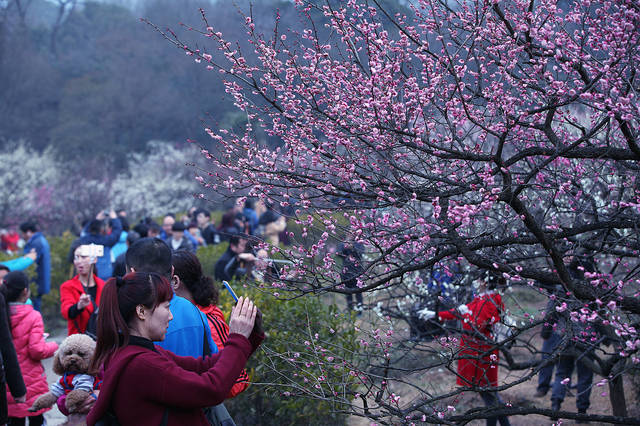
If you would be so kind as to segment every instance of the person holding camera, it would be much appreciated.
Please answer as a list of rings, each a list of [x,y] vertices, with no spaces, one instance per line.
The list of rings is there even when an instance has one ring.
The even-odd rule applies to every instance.
[[[247,273],[247,267],[255,261],[256,257],[251,253],[246,253],[247,238],[242,234],[235,234],[230,237],[228,248],[218,260],[215,265],[214,273],[216,280],[223,281],[223,280],[230,281],[237,277],[244,277]]]
[[[104,281],[95,275],[95,264],[97,260],[96,253],[91,253],[91,245],[77,245],[74,250],[74,266],[77,273],[73,278],[63,283],[60,288],[61,312],[63,317],[67,320],[68,328],[68,335],[90,332],[88,333],[95,335],[95,316],[90,328],[90,320],[93,314],[96,313],[101,299],[102,290],[104,286]]]
[[[79,243],[84,245],[93,244],[103,246],[103,253],[97,257],[96,268],[96,275],[102,280],[106,280],[112,276],[112,271],[111,248],[119,241],[122,230],[122,225],[113,208],[108,214],[111,224],[111,232],[107,235],[105,227],[105,220],[107,216],[106,211],[102,211],[97,214],[95,219],[90,221],[84,229],[83,234],[79,239]]]
[[[504,311],[504,306],[501,296],[496,290],[499,285],[506,285],[506,280],[500,274],[488,270],[482,277],[477,280],[477,294],[471,302],[453,309],[436,313],[432,311],[424,312],[422,316],[424,320],[436,317],[440,321],[460,320],[462,324],[462,336],[460,340],[460,350],[458,354],[457,384],[465,388],[476,389],[487,407],[497,409],[502,403],[497,392],[491,389],[497,387],[498,381],[498,371],[499,349],[496,343],[493,328],[496,323],[500,322]],[[501,426],[511,426],[507,416],[491,416],[486,419],[487,426],[494,426],[499,422]]]

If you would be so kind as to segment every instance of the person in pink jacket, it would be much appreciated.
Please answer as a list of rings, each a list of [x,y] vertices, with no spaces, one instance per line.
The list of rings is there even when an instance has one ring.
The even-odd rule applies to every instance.
[[[13,398],[8,398],[9,425],[24,425],[27,416],[29,419],[29,426],[42,425],[44,420],[43,413],[49,409],[44,409],[34,413],[28,411],[38,397],[48,391],[48,386],[43,366],[41,360],[51,357],[58,348],[57,342],[45,342],[44,326],[41,314],[30,305],[26,304],[30,294],[28,277],[22,271],[14,271],[5,276],[4,284],[0,287],[7,303],[10,314],[10,320],[11,332],[20,367],[27,390],[26,402],[21,403],[13,402]]]

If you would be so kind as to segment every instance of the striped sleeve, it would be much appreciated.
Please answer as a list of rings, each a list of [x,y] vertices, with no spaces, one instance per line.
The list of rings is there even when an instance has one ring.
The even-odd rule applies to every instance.
[[[207,314],[212,334],[212,338],[220,350],[223,348],[228,338],[229,332],[229,328],[225,321],[213,314]],[[248,388],[250,378],[245,368],[242,371],[236,380],[228,396],[233,398]]]

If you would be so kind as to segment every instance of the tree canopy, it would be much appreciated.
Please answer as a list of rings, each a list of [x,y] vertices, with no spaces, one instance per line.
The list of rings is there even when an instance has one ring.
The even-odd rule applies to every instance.
[[[200,120],[209,117],[221,127],[233,127],[239,119],[218,80],[195,67],[184,67],[180,58],[168,53],[170,48],[138,20],[145,16],[164,26],[176,26],[197,16],[197,9],[203,2],[154,0],[138,2],[134,8],[123,7],[128,2],[78,2],[74,0],[38,0],[26,1],[9,0],[0,3],[0,112],[0,143],[21,139],[41,151],[50,145],[65,158],[74,159],[98,158],[115,171],[122,170],[126,153],[145,150],[149,140],[180,141],[202,134]],[[230,33],[242,37],[245,30],[233,24],[238,8],[230,1],[206,2],[216,13],[215,21]],[[260,3],[256,8],[263,15],[274,15],[277,6],[292,7],[288,2],[274,0]]]
[[[203,176],[203,186],[262,197],[295,211],[293,218],[303,231],[292,249],[271,248],[295,263],[277,285],[279,293],[294,297],[311,292],[366,292],[386,314],[402,315],[419,296],[427,296],[431,273],[438,270],[452,277],[489,270],[502,275],[513,285],[530,286],[558,303],[556,311],[571,314],[564,345],[593,344],[579,326],[595,322],[604,326],[604,336],[616,342],[611,350],[598,347],[598,362],[592,366],[614,386],[623,373],[639,362],[638,319],[640,194],[638,190],[640,112],[637,100],[640,59],[640,10],[634,2],[481,1],[457,2],[426,0],[411,2],[411,12],[394,14],[376,1],[296,2],[304,30],[289,30],[276,19],[275,29],[265,34],[255,25],[262,20],[254,14],[244,18],[252,49],[245,52],[203,12],[203,25],[192,31],[203,36],[197,48],[183,41],[183,34],[163,32],[167,38],[203,67],[224,75],[225,88],[249,120],[243,132],[234,133],[210,123],[205,130],[213,140],[199,140],[213,172]],[[421,395],[406,403],[398,403],[388,371],[407,348],[380,332],[371,339],[378,349],[378,369],[366,370],[364,407],[349,403],[354,413],[368,417],[455,423],[488,416],[487,411],[472,410],[460,415],[443,409],[439,401],[463,391],[435,392],[433,384],[416,385]],[[337,241],[354,240],[365,245],[367,266],[358,277],[358,289],[346,288],[331,247]],[[509,367],[523,374],[504,383],[502,390],[533,377],[540,366],[525,336],[545,319],[523,312],[513,329],[523,351],[531,354],[525,363],[507,357]],[[426,369],[443,368],[462,355],[446,349]],[[276,149],[258,144],[255,137],[257,128],[284,142]],[[617,423],[634,422],[611,396]],[[551,414],[542,408],[514,407],[502,412]],[[553,296],[547,289],[557,284],[563,288],[561,296]]]

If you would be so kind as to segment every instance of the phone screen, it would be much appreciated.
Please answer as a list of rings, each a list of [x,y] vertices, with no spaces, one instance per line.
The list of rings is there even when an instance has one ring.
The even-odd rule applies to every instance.
[[[238,298],[237,296],[227,281],[223,281],[223,284],[225,287],[229,292],[235,301],[238,302]]]

